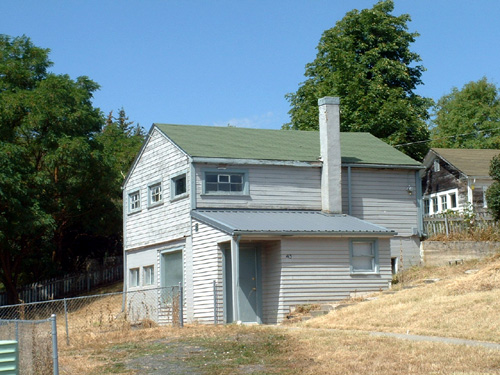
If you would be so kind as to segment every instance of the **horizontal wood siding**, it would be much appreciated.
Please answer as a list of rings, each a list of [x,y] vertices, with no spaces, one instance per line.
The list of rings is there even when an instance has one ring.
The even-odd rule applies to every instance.
[[[135,248],[172,240],[183,237],[189,233],[190,213],[190,197],[174,201],[170,200],[170,178],[183,171],[187,171],[187,180],[189,181],[188,159],[183,153],[155,129],[148,141],[140,158],[130,176],[124,191],[124,203],[125,221],[124,225],[125,235],[125,249]],[[163,203],[153,207],[148,207],[148,185],[157,182],[162,182]],[[141,197],[141,211],[128,215],[128,193],[139,189]],[[188,182],[187,187],[189,193],[190,184]]]
[[[413,236],[413,228],[418,228],[418,214],[416,198],[416,190],[415,171],[411,170],[392,170],[384,169],[352,168],[351,173],[352,216],[377,224],[396,231],[399,236]],[[344,203],[348,200],[348,195],[346,183],[344,183],[343,196]],[[408,187],[411,187],[413,194],[408,194]]]
[[[272,209],[321,209],[320,174],[320,168],[315,168],[280,166],[235,166],[234,169],[243,170],[248,170],[250,196],[223,196],[203,195],[203,169],[208,168],[217,168],[217,165],[196,165],[197,208],[249,208]],[[227,166],[227,171],[231,171],[231,166]]]
[[[214,317],[214,304],[213,281],[222,284],[222,253],[218,243],[230,241],[230,236],[200,222],[193,220],[192,248],[193,296],[193,321],[208,323],[213,323]],[[196,232],[196,225],[198,229]]]
[[[281,241],[268,241],[263,243],[261,255],[262,271],[262,311],[263,313],[262,320],[264,324],[274,324],[278,323],[280,304],[282,304],[281,289],[281,267],[282,263],[281,258]]]
[[[349,239],[345,238],[334,239],[320,238],[318,239],[283,239],[281,243],[281,297],[278,309],[278,320],[282,320],[293,306],[310,303],[338,301],[349,297],[351,293],[356,292],[376,291],[387,288],[391,279],[390,246],[388,239],[378,239],[380,274],[376,275],[350,275]]]

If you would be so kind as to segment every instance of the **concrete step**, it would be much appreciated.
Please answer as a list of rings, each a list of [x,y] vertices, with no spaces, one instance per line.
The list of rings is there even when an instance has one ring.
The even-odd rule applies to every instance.
[[[329,313],[329,311],[325,310],[312,310],[314,311],[310,311],[311,318],[312,317],[317,317],[325,315]]]

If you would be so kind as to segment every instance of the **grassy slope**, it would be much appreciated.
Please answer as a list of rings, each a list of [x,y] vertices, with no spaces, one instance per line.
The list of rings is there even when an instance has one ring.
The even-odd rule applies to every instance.
[[[500,342],[500,253],[488,260],[467,262],[463,265],[427,268],[417,268],[407,271],[402,277],[404,285],[417,285],[418,287],[410,289],[403,289],[394,294],[380,294],[379,299],[363,302],[331,313],[323,317],[309,321],[305,325],[310,327],[382,331],[404,333],[462,338],[495,342]],[[437,278],[441,280],[432,284],[425,284],[424,279]],[[465,270],[478,269],[476,273],[466,274]],[[400,285],[396,285],[395,289],[400,289]]]

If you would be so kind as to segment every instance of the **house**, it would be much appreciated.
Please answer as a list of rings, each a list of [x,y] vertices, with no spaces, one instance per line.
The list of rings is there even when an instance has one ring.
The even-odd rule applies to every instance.
[[[421,172],[424,210],[425,215],[439,214],[448,211],[454,211],[461,212],[469,208],[478,213],[487,213],[486,191],[493,181],[489,174],[489,167],[492,158],[500,153],[500,150],[488,149],[462,149],[432,148],[427,154],[423,162],[425,169]]]
[[[419,163],[367,133],[339,133],[339,99],[327,97],[319,100],[320,132],[309,132],[220,127],[154,124],[123,185],[125,288],[129,291],[183,284],[184,288],[184,316],[186,321],[213,322],[277,323],[284,319],[292,306],[308,303],[340,300],[349,297],[351,293],[380,290],[388,287],[401,258],[406,265],[420,263],[419,237],[422,229],[420,199]],[[150,307],[159,323],[165,322],[161,307]]]

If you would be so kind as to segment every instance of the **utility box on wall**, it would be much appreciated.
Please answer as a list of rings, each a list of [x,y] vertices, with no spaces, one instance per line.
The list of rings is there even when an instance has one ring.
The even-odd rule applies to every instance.
[[[18,345],[18,341],[6,340],[0,340],[0,375],[19,375],[19,364]]]

